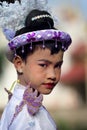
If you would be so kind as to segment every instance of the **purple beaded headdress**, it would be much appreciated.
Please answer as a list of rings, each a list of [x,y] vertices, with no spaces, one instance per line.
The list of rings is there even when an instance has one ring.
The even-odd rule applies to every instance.
[[[71,38],[69,34],[62,31],[51,29],[47,29],[49,30],[42,30],[36,31],[25,33],[14,38],[8,43],[9,48],[12,50],[19,48],[21,46],[23,46],[27,44],[32,44],[32,42],[37,42],[47,40],[55,40],[59,42],[61,42],[62,46],[62,49],[65,51],[71,43]],[[56,43],[55,42],[55,47],[57,47]],[[46,45],[41,46],[44,48],[45,46]],[[29,48],[32,49],[32,48],[33,47]]]
[[[8,45],[7,54],[6,53],[8,60],[12,61],[14,57],[16,54],[16,49],[20,47],[22,47],[22,51],[24,54],[24,45],[29,44],[30,44],[30,49],[32,49],[32,44],[43,41],[42,42],[42,47],[45,48],[45,43],[44,41],[52,40],[56,41],[54,43],[56,49],[58,46],[58,42],[60,42],[62,47],[63,52],[64,51],[67,50],[72,41],[70,35],[65,32],[59,30],[53,29],[50,28],[50,29],[35,31],[29,32],[19,35],[15,37],[14,38],[15,34],[16,31],[21,29],[21,28],[25,27],[24,22],[25,24],[25,19],[29,12],[34,9],[46,10],[50,10],[49,9],[47,6],[47,0],[25,0],[27,1],[21,0],[21,4],[16,0],[14,1],[16,2],[9,4],[5,2],[1,2],[0,11],[1,11],[0,16],[0,27],[4,28],[3,29],[3,31],[6,37],[9,41]],[[46,14],[39,14],[41,15],[37,15],[33,17],[32,17],[31,21],[34,22],[37,20],[44,19],[46,18],[53,19],[55,23],[55,19],[56,20],[52,15]],[[49,25],[50,27],[50,24]]]
[[[46,30],[42,30],[36,31],[25,33],[21,35],[17,36],[11,40],[8,44],[9,49],[8,52],[7,58],[11,61],[12,57],[11,56],[12,54],[10,53],[14,53],[14,57],[16,54],[16,49],[20,47],[24,47],[24,45],[29,44],[30,44],[30,48],[32,51],[32,43],[36,44],[36,43],[41,41],[43,42],[42,44],[42,48],[45,48],[45,42],[42,41],[53,40],[54,40],[55,48],[59,47],[58,46],[58,42],[60,42],[62,45],[62,49],[63,51],[67,50],[72,41],[70,35],[68,33],[58,30],[52,29],[48,29]]]

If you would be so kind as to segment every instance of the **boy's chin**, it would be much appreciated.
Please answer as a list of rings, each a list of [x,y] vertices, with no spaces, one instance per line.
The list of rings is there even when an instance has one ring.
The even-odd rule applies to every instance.
[[[53,91],[45,91],[40,93],[44,94],[42,95],[47,95],[51,93]]]

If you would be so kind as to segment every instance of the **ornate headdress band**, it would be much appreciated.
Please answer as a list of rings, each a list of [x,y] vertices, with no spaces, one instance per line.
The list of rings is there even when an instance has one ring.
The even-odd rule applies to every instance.
[[[32,45],[32,42],[38,42],[42,41],[43,43],[44,48],[45,46],[43,41],[52,40],[54,40],[60,42],[62,45],[62,49],[65,51],[71,43],[71,39],[70,35],[62,31],[51,29],[47,29],[49,30],[42,30],[36,31],[25,33],[14,38],[8,43],[10,50],[16,50],[18,48],[27,44],[31,44]],[[55,42],[55,47],[57,47],[57,42]],[[30,47],[32,48],[32,46]]]
[[[47,17],[52,19],[52,17],[51,16],[46,14],[47,15],[40,15],[36,16],[31,19],[32,21],[42,18],[47,18]]]

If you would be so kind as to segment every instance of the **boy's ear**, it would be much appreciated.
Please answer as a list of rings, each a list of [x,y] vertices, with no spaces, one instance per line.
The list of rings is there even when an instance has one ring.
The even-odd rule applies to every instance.
[[[23,73],[23,70],[22,72],[24,63],[21,57],[20,56],[16,56],[13,61],[13,63],[16,69],[19,73]]]

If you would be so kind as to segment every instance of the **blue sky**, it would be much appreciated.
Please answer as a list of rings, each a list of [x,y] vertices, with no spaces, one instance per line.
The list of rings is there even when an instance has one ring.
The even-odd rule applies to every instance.
[[[48,5],[51,5],[51,7],[54,6],[60,6],[58,5],[62,4],[65,5],[63,4],[68,5],[69,4],[76,8],[78,7],[82,14],[86,19],[87,21],[87,0],[48,0]]]

